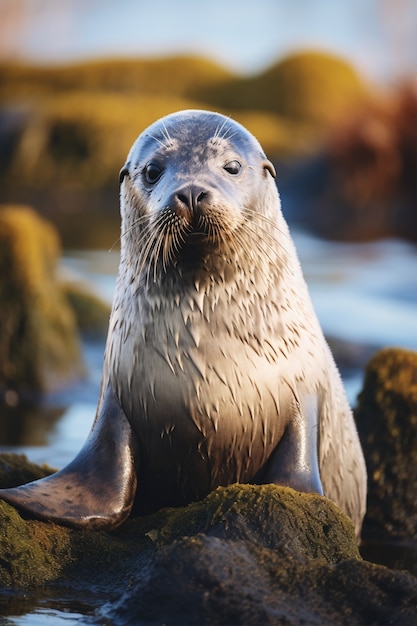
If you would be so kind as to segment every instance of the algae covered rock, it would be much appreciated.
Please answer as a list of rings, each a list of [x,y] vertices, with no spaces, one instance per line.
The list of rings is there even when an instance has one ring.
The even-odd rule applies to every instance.
[[[162,510],[150,516],[131,518],[113,533],[69,529],[48,523],[23,519],[13,507],[0,501],[0,576],[4,594],[9,587],[12,600],[18,589],[31,594],[38,588],[43,607],[48,606],[47,594],[51,597],[83,598],[92,623],[109,623],[119,626],[143,624],[169,624],[175,626],[215,624],[239,625],[364,624],[412,624],[416,614],[417,580],[406,572],[395,572],[384,567],[365,562],[359,556],[352,522],[326,498],[272,485],[233,485],[219,488],[201,501],[182,508]],[[13,455],[0,456],[0,487],[8,483],[7,474],[15,471]],[[36,468],[19,457],[14,460],[21,471],[36,476]],[[38,468],[39,477],[45,475],[46,468]]]
[[[106,337],[108,326],[111,309],[109,305],[93,293],[89,292],[86,286],[81,284],[67,282],[62,284],[62,288],[75,316],[78,328],[82,335],[93,339]]]
[[[300,493],[288,488],[270,484],[262,485],[235,484],[227,487],[219,487],[200,502],[192,503],[188,507],[177,509],[166,509],[158,514],[158,520],[163,519],[163,525],[153,531],[153,539],[159,545],[165,545],[179,539],[188,534],[203,534],[231,541],[242,541],[270,549],[286,555],[290,552],[313,559],[321,559],[329,563],[335,563],[348,558],[359,558],[352,522],[331,501],[315,494]]]
[[[82,370],[80,349],[74,316],[57,282],[56,269],[60,252],[60,243],[55,229],[28,207],[11,205],[0,207],[0,388],[7,399],[9,389],[18,397],[21,393],[50,390],[59,387],[65,381],[79,375]]]
[[[154,558],[155,552],[164,551],[166,547],[190,537],[207,537],[230,543],[246,544],[261,552],[266,549],[286,559],[290,554],[294,560],[311,559],[333,564],[349,559],[360,559],[353,524],[332,502],[318,495],[298,493],[291,489],[272,485],[235,485],[219,487],[202,501],[179,508],[166,508],[150,516],[133,517],[114,533],[74,530],[34,520],[23,520],[13,507],[0,500],[0,536],[3,522],[8,528],[17,527],[12,537],[24,537],[27,542],[30,536],[39,549],[39,539],[44,531],[60,548],[60,557],[63,564],[72,562],[72,567],[59,572],[62,577],[72,577],[74,566],[79,580],[94,571],[96,581],[106,585],[109,563],[113,563],[113,576],[115,564],[121,572],[142,570],[134,564],[147,556]],[[0,454],[0,489],[43,477],[53,472],[52,468],[36,466],[22,455]],[[9,541],[9,549],[0,555],[0,575],[9,572],[8,555],[14,551]],[[18,587],[27,584],[26,578],[20,579],[18,573],[9,578],[10,585]],[[54,577],[54,572],[48,574],[48,579],[42,569],[37,575],[39,584]],[[100,574],[97,570],[97,560],[107,563]],[[129,556],[118,562],[117,558],[128,548]],[[16,545],[15,554],[23,554]],[[44,558],[49,550],[43,546]]]
[[[367,365],[364,387],[360,395],[356,416],[358,428],[368,467],[368,496],[367,515],[364,528],[364,535],[366,539],[412,540],[417,543],[417,352],[399,349],[381,349]]]
[[[323,51],[309,50],[291,54],[279,61],[263,72],[255,76],[236,78],[228,82],[224,81],[217,88],[212,86],[204,94],[208,102],[237,110],[247,110],[268,111],[287,119],[322,128],[340,117],[365,97],[366,86],[354,68],[345,60]]]
[[[25,455],[2,453],[0,456],[0,488],[10,488],[45,477],[56,471],[48,466],[40,466],[29,461]]]
[[[104,607],[102,613],[122,625],[167,623],[173,626],[201,624],[255,625],[348,624],[412,624],[416,614],[417,580],[407,573],[391,571],[383,567],[362,561],[358,554],[353,525],[350,520],[327,499],[316,495],[299,493],[287,488],[270,485],[233,485],[215,490],[205,500],[182,509],[161,511],[145,533],[154,543],[154,549],[142,552],[142,566],[122,596]],[[133,520],[126,525],[131,533],[137,521]]]
[[[367,366],[364,388],[359,397],[357,416],[358,427],[367,460],[369,476],[368,523],[373,525],[376,531],[399,537],[407,536],[417,539],[417,353],[400,349],[386,349],[378,352]]]

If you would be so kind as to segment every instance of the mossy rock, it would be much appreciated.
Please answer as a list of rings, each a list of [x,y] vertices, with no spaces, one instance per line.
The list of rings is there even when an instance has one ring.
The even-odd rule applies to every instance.
[[[180,55],[156,58],[134,58],[104,59],[60,65],[44,66],[7,62],[0,63],[0,102],[19,94],[28,97],[35,93],[39,96],[54,93],[66,93],[72,90],[81,90],[97,94],[105,92],[125,94],[129,97],[143,93],[186,97],[190,89],[229,79],[232,75],[227,69],[208,59],[192,55]]]
[[[64,293],[75,315],[79,331],[85,336],[92,338],[105,337],[107,333],[111,307],[97,295],[88,291],[86,286],[81,284],[70,282],[66,282],[61,284]]]
[[[355,70],[347,61],[331,54],[319,51],[302,51],[291,55],[278,62],[261,74],[252,77],[236,79],[221,84],[217,89],[212,87],[204,93],[205,100],[214,104],[239,110],[266,111],[301,124],[306,133],[310,127],[320,128],[327,127],[363,99],[366,93],[366,86]]]
[[[367,365],[363,390],[359,395],[356,416],[359,432],[368,468],[368,496],[367,515],[364,530],[365,535],[368,539],[411,540],[417,542],[417,352],[398,348],[388,348],[378,352]]]
[[[31,597],[35,607],[34,590],[38,589],[44,607],[48,592],[53,599],[60,593],[67,597],[83,597],[89,612],[100,623],[109,621],[122,626],[168,623],[173,626],[192,624],[269,625],[334,624],[412,624],[417,598],[417,580],[404,572],[396,572],[362,561],[359,556],[352,522],[326,498],[272,485],[233,485],[215,490],[204,500],[179,509],[165,509],[151,516],[132,518],[112,533],[68,529],[55,524],[23,519],[13,507],[0,501],[0,576],[4,592],[9,587],[12,599],[19,588]],[[9,484],[7,472],[14,473],[12,454],[0,461],[0,487]],[[24,460],[20,457],[15,460],[20,472],[24,471]],[[27,470],[32,479],[34,467],[29,463]],[[45,468],[39,468],[39,477],[45,475]]]
[[[249,122],[249,126],[270,155],[295,153],[315,138],[310,128],[325,125],[342,111],[348,110],[363,90],[363,85],[353,68],[345,61],[329,54],[314,52],[293,54],[256,77],[241,78],[207,59],[189,56],[171,57],[156,59],[106,60],[55,67],[26,66],[19,64],[0,64],[0,115],[5,116],[5,127],[15,129],[6,136],[8,146],[2,156],[3,170],[1,177],[3,193],[24,189],[32,193],[41,189],[47,194],[64,187],[71,192],[82,190],[89,192],[105,188],[117,191],[117,174],[131,145],[139,133],[157,118],[177,110],[187,108],[213,108]]]
[[[325,498],[312,494],[302,494],[291,489],[274,485],[245,485],[238,484],[225,487],[220,487],[208,495],[203,502],[194,503],[183,509],[168,509],[164,519],[164,513],[159,513],[159,519],[163,519],[163,525],[153,531],[153,538],[160,546],[182,537],[192,529],[194,534],[203,534],[233,541],[245,541],[275,550],[287,556],[288,552],[332,563],[348,558],[359,558],[352,523],[335,505]],[[295,520],[299,531],[294,533]]]
[[[324,563],[335,564],[347,559],[360,559],[353,524],[333,503],[321,496],[299,493],[288,488],[271,485],[232,485],[228,487],[219,487],[202,501],[193,503],[186,507],[164,509],[155,514],[142,517],[132,517],[114,533],[74,530],[39,521],[24,519],[8,504],[0,500],[0,527],[8,528],[0,552],[0,576],[5,586],[19,587],[37,579],[38,584],[57,579],[88,579],[92,570],[96,571],[98,558],[103,565],[100,583],[105,586],[116,578],[136,569],[136,561],[144,556],[143,550],[148,550],[148,556],[187,537],[205,536],[228,542],[242,542],[260,550],[272,551],[283,558],[299,560],[313,559]],[[22,455],[0,454],[0,489],[48,476],[53,470],[47,466],[37,467]],[[56,558],[48,572],[47,566],[51,544]],[[116,562],[122,554],[124,560]],[[48,541],[42,538],[44,534],[48,536]],[[59,572],[56,564],[60,562]]]
[[[0,453],[0,488],[10,488],[45,477],[53,473],[55,470],[46,465],[40,466],[29,461],[26,455],[21,455],[5,453]]]
[[[31,208],[11,205],[1,207],[0,213],[0,390],[12,389],[19,394],[55,389],[68,380],[81,374],[82,368],[80,347],[74,316],[59,286],[56,276],[56,268],[60,254],[59,238],[53,226],[40,217]]]

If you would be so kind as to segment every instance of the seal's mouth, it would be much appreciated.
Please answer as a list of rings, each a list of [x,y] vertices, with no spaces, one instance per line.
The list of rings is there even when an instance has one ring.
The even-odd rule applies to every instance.
[[[222,240],[222,234],[225,230],[221,223],[218,219],[214,219],[204,215],[197,216],[195,214],[184,229],[184,244],[189,245],[214,244]]]

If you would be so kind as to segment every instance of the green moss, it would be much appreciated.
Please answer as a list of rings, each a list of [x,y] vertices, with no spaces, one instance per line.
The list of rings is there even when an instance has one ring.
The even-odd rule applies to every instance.
[[[188,95],[190,87],[222,81],[229,76],[228,72],[210,61],[194,57],[175,57],[150,60],[107,60],[56,67],[25,66],[18,64],[0,64],[0,105],[15,111],[18,102],[22,108],[22,126],[1,177],[4,190],[26,187],[33,189],[65,187],[74,190],[92,190],[107,187],[116,188],[117,174],[133,142],[139,133],[157,118],[179,109],[201,107],[205,106]]]
[[[359,396],[359,403],[356,412],[356,418],[368,468],[368,510],[366,522],[366,533],[375,539],[377,535],[387,535],[391,537],[417,539],[417,501],[415,495],[417,491],[417,352],[398,349],[381,349],[367,365],[363,391]]]
[[[66,532],[60,534],[59,541],[55,533],[50,533],[49,525],[39,522],[34,525],[23,520],[14,508],[0,501],[0,551],[1,555],[0,562],[0,578],[3,587],[34,585],[40,584],[57,578],[70,555],[67,549]]]
[[[113,533],[67,529],[53,524],[24,519],[8,504],[0,502],[0,578],[5,599],[10,588],[11,610],[17,614],[12,600],[22,594],[32,599],[32,604],[19,609],[28,612],[39,606],[56,606],[56,596],[65,598],[65,606],[80,608],[74,598],[82,598],[90,616],[94,610],[96,621],[116,623],[127,626],[139,623],[167,623],[177,626],[188,624],[302,624],[414,624],[417,596],[417,581],[413,576],[363,561],[358,556],[353,524],[326,498],[271,485],[232,485],[217,489],[204,500],[179,509],[164,509],[153,515],[129,520]],[[0,454],[0,486],[15,483],[17,475],[26,479],[41,477],[50,470],[34,466],[21,457]],[[401,376],[400,387],[407,384],[408,377]],[[382,359],[380,365],[386,376],[386,360]]]
[[[58,286],[55,273],[60,251],[59,239],[54,228],[29,208],[12,205],[0,208],[0,300],[2,304],[0,311],[0,388],[12,388],[18,391],[35,391],[56,388],[67,378],[81,371],[80,351],[74,317]]]
[[[266,99],[265,106],[272,99],[276,104],[279,113],[294,119],[320,125],[327,124],[347,112],[354,105],[363,98],[365,90],[364,84],[353,67],[345,60],[324,52],[299,52],[288,57],[271,68],[260,77],[259,81],[265,95],[268,84],[273,88]]]
[[[325,498],[312,494],[302,494],[291,489],[272,485],[245,485],[238,484],[225,487],[220,487],[210,494],[201,502],[194,503],[183,509],[169,509],[158,514],[154,529],[150,530],[151,535],[158,544],[166,544],[182,536],[203,533],[233,540],[243,540],[278,551],[283,550],[334,563],[347,558],[359,558],[353,524],[335,505]],[[294,534],[294,524],[298,530]]]
[[[25,520],[8,504],[0,502],[0,536],[4,538],[0,546],[0,563],[6,586],[20,586],[54,580],[89,580],[98,578],[102,586],[112,585],[116,580],[125,579],[128,574],[140,570],[142,559],[149,560],[158,552],[186,538],[206,536],[229,542],[243,542],[250,550],[267,551],[283,558],[312,559],[334,564],[342,560],[359,558],[353,525],[333,504],[323,497],[299,493],[292,490],[271,485],[232,485],[225,488],[219,488],[202,501],[177,509],[164,509],[153,515],[129,519],[123,526],[113,533],[67,529],[53,524]],[[13,455],[0,455],[0,487],[15,485],[20,477],[25,481],[43,477],[51,472],[50,468],[36,467],[24,458]]]
[[[230,624],[327,623],[335,624],[358,623],[410,623],[415,613],[417,594],[416,580],[404,572],[396,572],[362,561],[358,556],[353,525],[334,505],[324,498],[270,485],[232,485],[218,489],[201,502],[179,509],[165,509],[151,516],[129,520],[114,533],[73,530],[42,522],[23,520],[13,508],[0,502],[0,577],[3,589],[32,595],[43,585],[41,599],[45,603],[45,593],[56,599],[59,589],[65,598],[74,598],[77,593],[96,611],[95,618],[128,626],[139,623],[169,623],[173,625],[226,623]],[[13,458],[9,457],[6,462],[13,468]]]
[[[141,131],[158,118],[175,110],[199,106],[196,102],[177,96],[160,96],[147,93],[131,96],[109,92],[93,93],[76,88],[64,94],[58,93],[43,95],[38,104],[29,106],[25,124],[18,142],[14,145],[13,156],[8,167],[4,169],[1,180],[5,189],[22,188],[55,190],[61,187],[73,192],[82,190],[90,192],[98,189],[115,187],[115,207],[117,203],[117,175],[133,142]]]
[[[285,159],[313,153],[335,120],[347,110],[350,114],[365,90],[355,71],[345,61],[324,53],[306,52],[286,58],[258,76],[240,77],[205,59],[186,56],[156,59],[106,60],[62,66],[40,67],[9,63],[0,64],[0,107],[12,130],[7,137],[0,170],[1,201],[23,201],[33,198],[39,207],[58,227],[65,246],[75,248],[110,247],[117,236],[119,225],[117,206],[118,188],[117,175],[134,140],[148,125],[166,114],[186,108],[214,109],[238,120],[258,138],[270,159]]]

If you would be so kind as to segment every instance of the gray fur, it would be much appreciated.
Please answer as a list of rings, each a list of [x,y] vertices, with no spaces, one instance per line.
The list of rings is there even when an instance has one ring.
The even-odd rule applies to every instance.
[[[145,513],[167,505],[180,505],[203,497],[217,486],[237,482],[277,482],[304,491],[324,493],[352,518],[359,534],[365,510],[366,469],[354,422],[338,372],[315,315],[290,234],[280,209],[273,167],[252,135],[236,122],[215,113],[188,110],[161,119],[146,130],[133,145],[121,174],[121,261],[108,334],[103,375],[103,392],[111,398],[102,400],[98,420],[128,419],[132,433],[115,441],[115,457],[124,445],[120,463],[112,461],[110,471],[123,486],[137,476],[136,511]],[[28,503],[28,491],[3,490],[2,497],[33,512],[40,515],[35,503]],[[64,507],[54,494],[54,519],[77,526],[77,519],[64,515]],[[90,457],[101,444],[100,440],[80,453],[73,470],[82,474],[85,455]],[[111,504],[107,528],[113,528],[124,519]],[[107,480],[105,463],[99,461],[94,483]],[[132,488],[126,492],[125,511],[133,505]],[[64,470],[47,480],[60,486]]]

